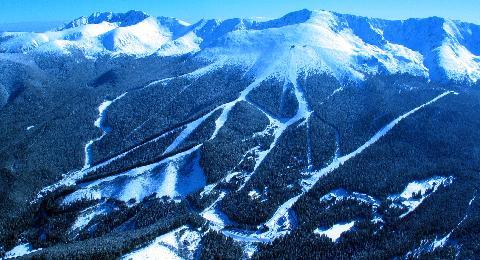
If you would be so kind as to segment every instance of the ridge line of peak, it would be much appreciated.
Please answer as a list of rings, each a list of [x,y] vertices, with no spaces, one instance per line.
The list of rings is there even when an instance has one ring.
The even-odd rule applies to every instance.
[[[142,11],[131,10],[124,13],[102,12],[95,12],[91,14],[87,17],[88,16],[82,16],[71,21],[65,24],[60,30],[74,28],[80,26],[88,24],[99,24],[103,22],[117,23],[121,26],[126,26],[133,25],[137,23],[142,21],[151,16],[146,13]]]

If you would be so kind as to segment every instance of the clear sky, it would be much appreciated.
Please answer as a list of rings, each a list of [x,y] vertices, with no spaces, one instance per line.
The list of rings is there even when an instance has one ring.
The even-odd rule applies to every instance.
[[[312,9],[322,9],[365,16],[392,19],[401,19],[413,17],[421,17],[438,16],[472,22],[480,24],[480,0],[234,0],[118,0],[0,0],[0,23],[11,23],[37,21],[68,21],[83,15],[87,15],[96,11],[103,11],[124,12],[132,9],[144,11],[152,15],[176,17],[190,22],[194,22],[202,18],[262,17],[275,18],[283,15],[289,12],[305,8]]]

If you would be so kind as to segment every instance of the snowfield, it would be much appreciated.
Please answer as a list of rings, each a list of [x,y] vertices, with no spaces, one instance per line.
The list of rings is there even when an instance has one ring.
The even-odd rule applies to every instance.
[[[80,17],[60,29],[39,33],[1,33],[0,38],[8,39],[0,42],[0,52],[9,53],[54,52],[69,54],[72,49],[78,49],[93,58],[103,55],[122,55],[147,56],[153,54],[163,56],[174,56],[188,54],[198,54],[199,58],[216,61],[227,58],[231,61],[242,62],[249,60],[269,60],[273,57],[282,56],[292,48],[299,49],[299,67],[307,71],[321,71],[330,73],[340,79],[356,78],[362,80],[367,74],[384,73],[406,73],[427,77],[436,80],[452,80],[476,82],[480,77],[480,53],[473,47],[480,37],[471,31],[478,30],[479,26],[440,18],[412,19],[404,21],[391,21],[346,15],[325,11],[300,10],[286,15],[282,18],[266,21],[245,19],[205,20],[192,24],[173,18],[147,16],[144,12],[132,11],[124,14],[96,13],[88,17]],[[413,33],[418,34],[417,40],[410,37]]]
[[[184,226],[163,235],[157,238],[147,246],[138,249],[122,257],[122,259],[128,260],[143,259],[184,259],[186,258],[193,259],[194,254],[200,244],[201,235],[197,230],[193,230],[186,226]]]
[[[145,198],[155,193],[158,198],[165,196],[172,198],[182,198],[191,193],[204,187],[206,182],[204,174],[198,164],[199,160],[198,156],[194,159],[192,164],[184,163],[188,158],[195,155],[196,149],[192,149],[187,151],[153,164],[139,167],[128,171],[124,173],[100,179],[86,184],[76,191],[64,198],[63,203],[68,204],[84,199],[90,199],[113,198],[122,201],[135,204],[140,202]]]
[[[407,215],[420,205],[423,201],[425,199],[437,190],[440,186],[446,186],[450,185],[453,181],[453,177],[440,177],[436,176],[426,180],[416,182],[409,183],[401,194],[393,195],[389,196],[389,199],[393,201],[393,205],[401,204],[401,206],[405,207],[409,210],[401,215],[401,218]]]
[[[5,259],[9,259],[21,257],[28,254],[29,254],[42,249],[37,249],[33,250],[31,245],[27,243],[23,244],[18,245],[11,250],[5,253]]]
[[[327,229],[318,229],[314,230],[314,233],[319,235],[322,236],[326,236],[331,239],[334,243],[335,242],[340,238],[343,233],[348,231],[352,229],[355,223],[355,221],[353,221],[348,223],[342,224],[336,224],[331,227]]]

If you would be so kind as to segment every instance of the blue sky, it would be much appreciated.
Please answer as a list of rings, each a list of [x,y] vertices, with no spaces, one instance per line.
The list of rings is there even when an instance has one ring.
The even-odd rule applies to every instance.
[[[467,21],[480,24],[480,0],[241,0],[235,1],[229,0],[102,0],[0,0],[0,23],[12,23],[32,21],[65,21],[97,11],[105,11],[122,12],[133,9],[140,10],[156,16],[170,16],[180,18],[193,23],[201,18],[261,17],[275,18],[292,11],[305,8],[314,9],[322,9],[365,16],[393,19],[402,19],[410,17],[419,17],[438,16]]]

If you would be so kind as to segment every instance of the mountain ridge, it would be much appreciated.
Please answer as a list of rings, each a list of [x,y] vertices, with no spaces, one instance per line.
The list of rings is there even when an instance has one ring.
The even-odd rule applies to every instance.
[[[0,37],[0,52],[44,53],[55,52],[67,54],[76,49],[91,57],[106,55],[123,55],[146,56],[150,55],[171,56],[193,54],[208,60],[217,61],[221,59],[238,60],[247,65],[255,60],[268,56],[271,49],[287,51],[290,46],[304,46],[305,69],[323,70],[339,78],[356,78],[361,80],[365,75],[373,73],[406,73],[425,76],[438,81],[465,81],[474,83],[480,79],[480,26],[436,17],[420,19],[416,18],[394,21],[343,14],[326,11],[315,11],[303,9],[272,20],[264,21],[236,18],[222,20],[212,19],[203,19],[193,24],[174,18],[150,16],[140,11],[131,11],[124,13],[103,12],[73,20],[58,30],[41,33],[3,33]]]

